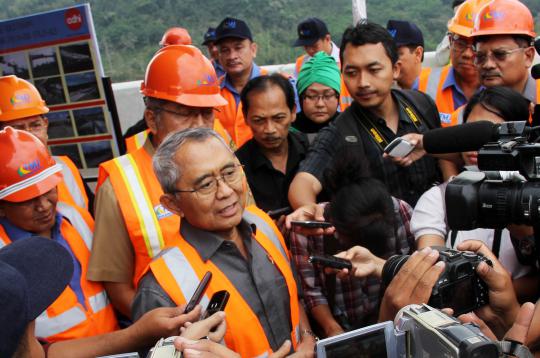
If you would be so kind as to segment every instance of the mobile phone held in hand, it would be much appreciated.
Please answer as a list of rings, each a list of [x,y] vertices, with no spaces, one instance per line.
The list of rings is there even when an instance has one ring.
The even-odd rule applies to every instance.
[[[333,224],[329,222],[319,221],[293,221],[295,220],[291,221],[291,225],[295,226],[299,226],[305,228],[323,228],[323,229],[332,227],[334,225]]]
[[[212,277],[212,273],[208,270],[200,282],[193,295],[187,305],[184,311],[184,315],[192,311],[195,307],[201,300],[209,284]]]
[[[384,152],[388,154],[389,156],[394,157],[404,157],[410,154],[414,149],[414,145],[409,142],[401,137],[397,137],[384,148]]]
[[[308,258],[309,262],[313,264],[322,266],[341,270],[346,268],[350,270],[352,269],[352,265],[351,261],[330,255],[313,255]]]
[[[289,207],[285,207],[273,210],[270,210],[266,213],[274,220],[278,219],[283,215],[287,215],[291,213],[292,211],[291,207],[287,206]]]
[[[229,299],[230,295],[227,290],[222,290],[213,294],[213,295],[209,303],[205,312],[202,316],[201,320],[209,317],[215,313],[220,311],[224,311]]]

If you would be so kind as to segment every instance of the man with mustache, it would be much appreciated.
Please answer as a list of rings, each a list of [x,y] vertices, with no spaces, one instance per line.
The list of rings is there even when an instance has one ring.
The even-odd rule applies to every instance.
[[[336,153],[344,146],[354,146],[358,155],[367,157],[373,176],[384,183],[392,195],[414,205],[421,194],[440,178],[435,159],[418,161],[409,167],[401,167],[393,163],[389,158],[383,157],[383,148],[395,138],[408,133],[421,133],[429,129],[440,126],[439,115],[434,103],[429,97],[416,91],[392,90],[393,82],[399,75],[397,47],[388,31],[379,25],[368,22],[360,22],[354,27],[348,28],[343,35],[341,53],[342,75],[349,92],[354,99],[354,103],[327,127],[322,129],[309,151],[305,160],[301,163],[299,171],[292,183],[289,192],[289,201],[294,208],[309,204],[315,203],[317,195],[322,191],[323,174],[326,168],[330,166]]]
[[[272,210],[289,206],[287,195],[289,186],[297,171],[300,162],[304,159],[308,146],[307,136],[297,131],[289,132],[289,128],[296,118],[296,108],[294,98],[294,89],[287,79],[277,73],[269,76],[262,76],[252,79],[243,90],[241,94],[242,107],[246,123],[251,129],[254,136],[235,153],[244,167],[244,171],[258,207],[265,211]]]

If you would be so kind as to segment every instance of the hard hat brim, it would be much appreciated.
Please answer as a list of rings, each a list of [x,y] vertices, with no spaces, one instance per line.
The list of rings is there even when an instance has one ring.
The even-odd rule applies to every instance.
[[[63,176],[61,172],[57,172],[44,179],[30,186],[20,190],[12,194],[7,196],[2,199],[3,200],[11,202],[21,202],[33,199],[48,192],[54,188],[63,180]]]

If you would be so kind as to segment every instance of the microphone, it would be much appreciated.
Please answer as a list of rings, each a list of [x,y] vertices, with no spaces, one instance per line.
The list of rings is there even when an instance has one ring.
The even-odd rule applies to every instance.
[[[478,121],[476,122],[466,123],[459,125],[450,127],[433,129],[425,133],[423,139],[423,146],[427,153],[434,154],[452,153],[459,152],[473,151],[477,150],[485,144],[494,141],[498,139],[498,125],[488,121]]]
[[[527,126],[527,121],[510,121],[497,124],[487,121],[478,121],[445,128],[439,128],[426,132],[423,137],[423,146],[427,153],[434,154],[439,154],[460,152],[473,151],[479,150],[482,146],[490,142],[495,142],[504,139],[510,140],[517,137],[528,135],[533,129]]]

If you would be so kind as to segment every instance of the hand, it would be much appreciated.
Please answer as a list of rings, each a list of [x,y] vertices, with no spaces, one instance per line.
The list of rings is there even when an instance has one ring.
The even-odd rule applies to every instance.
[[[199,339],[207,336],[211,340],[215,342],[221,342],[226,331],[225,312],[221,311],[215,313],[211,316],[203,320],[192,323],[187,321],[181,329],[181,336],[188,339]],[[211,330],[215,328],[214,332]]]
[[[526,342],[528,332],[533,320],[535,305],[529,302],[525,302],[519,310],[514,323],[504,336],[504,339],[508,339],[523,343]],[[459,316],[458,319],[464,323],[475,323],[480,329],[482,333],[492,340],[498,340],[492,330],[487,326],[485,322],[478,317],[475,313],[471,312]]]
[[[309,236],[332,235],[335,231],[334,227],[324,229],[320,228],[304,228],[297,226],[292,226],[290,221],[308,221],[312,220],[319,221],[324,221],[324,210],[325,204],[310,204],[301,207],[296,210],[285,218],[285,224],[286,228],[290,230],[292,229],[296,232],[305,236]]]
[[[464,251],[471,251],[482,254],[493,263],[492,267],[483,262],[478,265],[477,270],[478,275],[486,282],[489,290],[489,304],[480,308],[475,311],[476,315],[484,321],[491,329],[497,337],[502,337],[513,324],[519,310],[519,304],[517,300],[510,275],[503,267],[491,251],[480,241],[472,240],[467,240],[458,245],[457,249]]]
[[[291,356],[290,354],[289,357],[301,358],[301,357],[305,358],[309,358],[314,357],[315,338],[310,335],[305,334],[307,335],[302,335],[301,338],[300,342],[297,344],[295,354],[294,352]]]
[[[393,320],[398,311],[403,307],[410,304],[419,304],[428,302],[432,292],[433,287],[444,269],[444,262],[441,261],[437,262],[439,256],[439,252],[428,247],[418,251],[414,252],[392,280],[388,286],[383,297],[379,314],[379,322]]]
[[[202,339],[197,341],[192,340],[182,337],[175,338],[174,344],[175,348],[183,353],[183,357],[188,358],[192,357],[203,358],[240,358],[240,355],[221,344],[206,339]]]
[[[366,248],[359,246],[354,246],[348,250],[337,254],[334,256],[350,260],[353,266],[351,272],[347,269],[340,270],[337,274],[338,277],[343,278],[344,276],[349,274],[359,278],[367,277],[373,275],[381,279],[383,265],[384,267],[385,260],[381,259],[374,255]]]
[[[383,154],[383,158],[389,158],[398,165],[406,167],[411,165],[414,162],[422,158],[426,153],[423,147],[423,134],[413,133],[409,133],[400,137],[406,140],[410,143],[414,145],[414,149],[411,153],[404,157],[392,157],[385,153]]]
[[[161,338],[166,337],[175,336],[179,334],[181,326],[187,322],[199,320],[201,312],[201,306],[197,305],[194,310],[187,314],[183,314],[186,305],[176,307],[162,307],[154,309],[144,314],[141,318],[128,328],[132,333],[137,342],[146,342],[146,345],[151,345]]]

